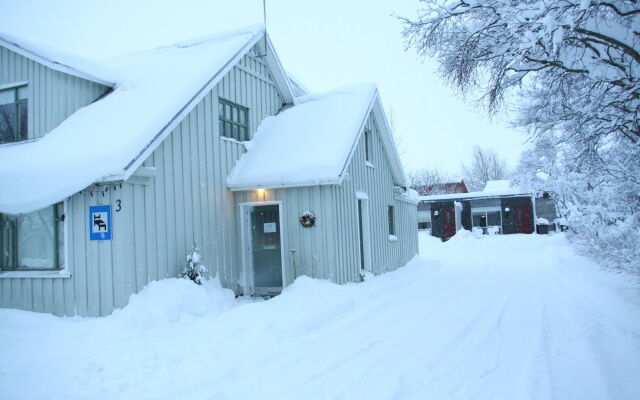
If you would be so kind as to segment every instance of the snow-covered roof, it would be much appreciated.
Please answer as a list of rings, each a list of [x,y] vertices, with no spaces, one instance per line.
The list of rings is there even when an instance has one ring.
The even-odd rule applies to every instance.
[[[0,146],[0,212],[7,213],[29,212],[56,203],[98,181],[127,179],[191,109],[253,45],[266,35],[263,24],[242,29],[216,34],[112,59],[101,64],[109,71],[113,71],[116,83],[112,93],[100,100],[80,109],[39,140]],[[285,100],[293,98],[288,81],[267,39],[269,50],[267,61],[281,70],[274,70],[275,79],[283,82]]]
[[[88,59],[40,44],[36,44],[26,39],[16,37],[8,33],[0,31],[0,45],[9,49],[23,56],[47,66],[52,69],[62,72],[109,86],[114,86],[117,80],[115,71],[95,61]]]
[[[490,192],[505,191],[514,190],[511,185],[511,181],[509,180],[488,180],[483,190],[483,192]]]
[[[493,180],[486,183],[485,187],[482,191],[465,193],[457,193],[441,195],[424,196],[420,196],[420,202],[428,202],[452,200],[458,200],[475,199],[495,197],[526,196],[530,196],[532,193],[521,190],[512,186],[510,180]]]
[[[333,91],[296,98],[294,106],[287,109],[277,115],[264,119],[252,141],[246,144],[248,151],[243,155],[230,174],[227,181],[228,187],[232,190],[249,190],[257,188],[269,188],[337,184],[341,182],[358,140],[363,130],[370,111],[382,112],[377,90],[374,84],[363,84],[344,87]],[[380,132],[387,151],[397,185],[404,182],[404,176],[394,146],[389,144],[390,137],[387,124],[382,113],[382,120],[378,117]]]
[[[311,93],[311,91],[299,80],[292,74],[288,71],[287,72],[287,76],[290,82],[294,92],[295,96],[299,97],[307,95]]]

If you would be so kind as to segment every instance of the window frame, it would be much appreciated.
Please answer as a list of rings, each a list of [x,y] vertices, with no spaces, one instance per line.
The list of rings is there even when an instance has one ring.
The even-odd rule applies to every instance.
[[[485,233],[489,227],[498,227],[500,233],[502,233],[503,225],[502,210],[498,207],[479,207],[474,210],[472,207],[471,211],[471,215],[472,229],[475,228],[482,229]],[[498,225],[489,225],[489,214],[493,215],[497,214],[499,218]],[[485,226],[475,223],[475,218],[478,217],[480,223],[484,219]]]
[[[44,208],[52,208],[55,226],[54,233],[54,266],[49,268],[11,267],[3,265],[0,259],[0,275],[16,273],[27,274],[23,277],[29,277],[29,272],[34,274],[50,272],[59,272],[67,269],[67,229],[68,229],[66,216],[67,210],[67,200],[54,204]],[[15,265],[19,259],[20,252],[18,242],[16,239],[13,258],[16,259]],[[41,209],[35,211],[41,211]]]
[[[365,127],[364,132],[364,139],[365,157],[365,161],[369,163],[373,162],[372,161],[371,142],[371,130]]]
[[[388,227],[389,233],[387,233],[391,236],[395,236],[396,235],[395,218],[395,207],[392,205],[388,205]]]
[[[430,230],[431,228],[431,221],[420,221],[422,222],[418,222],[418,230]]]
[[[13,130],[16,132],[17,139],[12,141],[0,142],[0,146],[5,145],[18,143],[29,140],[29,125],[28,121],[29,109],[29,87],[28,82],[22,82],[0,87],[0,93],[12,91],[14,95],[14,103],[6,103],[14,105],[14,116],[15,114]],[[26,132],[22,132],[20,121],[20,114],[19,110],[22,103],[26,106],[27,121],[26,128]],[[24,88],[28,90],[25,98],[20,98],[19,91]]]
[[[219,96],[218,101],[218,128],[220,137],[235,140],[241,142],[250,140],[250,127],[249,122],[250,110],[249,108],[223,98]],[[240,118],[238,116],[238,121],[234,121],[233,117],[234,113],[234,109],[240,116],[241,111],[244,115],[244,123],[239,122]],[[230,132],[230,136],[225,135],[225,124],[229,124],[231,128]],[[238,136],[234,138],[233,131],[234,126],[238,129]],[[226,107],[230,107],[230,111],[231,117],[227,117],[226,112]],[[241,134],[244,129],[244,139]]]

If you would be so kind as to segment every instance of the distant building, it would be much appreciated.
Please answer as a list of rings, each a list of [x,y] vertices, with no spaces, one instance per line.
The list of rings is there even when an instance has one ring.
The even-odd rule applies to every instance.
[[[534,233],[538,222],[547,224],[557,219],[557,211],[552,199],[546,193],[540,196],[513,188],[508,180],[488,181],[483,191],[477,192],[421,196],[418,208],[418,228],[424,230],[430,230],[431,235],[438,237],[445,241],[454,235],[459,229],[474,230],[480,230],[486,234]]]
[[[415,185],[411,187],[413,189],[417,191],[420,196],[425,196],[441,194],[468,193],[468,189],[466,185],[462,179],[460,182],[455,182],[439,183],[428,185]]]
[[[468,188],[462,179],[460,182],[452,182],[440,183],[429,185],[413,185],[411,188],[417,191],[420,196],[430,196],[463,193],[468,193]],[[418,213],[418,230],[427,230],[431,229],[431,218],[428,210],[421,210],[419,206]]]

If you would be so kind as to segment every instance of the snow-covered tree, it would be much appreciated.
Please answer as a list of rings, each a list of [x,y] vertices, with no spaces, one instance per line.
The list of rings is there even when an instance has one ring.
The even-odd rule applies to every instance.
[[[640,275],[640,184],[637,172],[635,178],[631,178],[624,165],[619,160],[626,147],[613,147],[609,150],[600,152],[599,159],[589,163],[575,163],[580,157],[579,150],[570,144],[559,143],[546,139],[536,142],[532,149],[524,152],[514,175],[514,180],[519,187],[539,192],[548,192],[555,201],[561,215],[569,225],[573,233],[572,238],[584,250],[601,261],[603,265],[620,268]],[[636,164],[635,171],[640,171],[640,165]]]
[[[468,188],[472,191],[479,191],[483,189],[488,181],[493,180],[507,179],[507,169],[505,161],[498,155],[497,150],[482,148],[478,146],[474,146],[471,159],[468,163],[463,163],[461,168],[464,180]]]
[[[195,241],[192,250],[186,255],[186,264],[183,270],[180,275],[182,277],[185,279],[189,279],[193,281],[199,285],[206,279],[205,275],[208,273],[208,269],[202,264],[203,259],[200,250]]]
[[[499,111],[507,101],[517,100],[518,106],[515,124],[529,129],[533,150],[523,155],[517,179],[554,191],[580,240],[621,265],[638,265],[638,211],[640,205],[640,3],[636,0],[599,1],[595,0],[422,0],[424,7],[415,19],[404,18],[407,46],[416,48],[422,56],[434,56],[439,62],[441,75],[462,92],[479,96],[491,112]]]
[[[579,132],[586,137],[608,134],[627,138],[635,143],[640,139],[637,119],[639,106],[638,82],[640,61],[640,4],[635,0],[600,1],[594,0],[441,0],[422,0],[425,6],[416,20],[406,19],[404,32],[408,45],[416,48],[420,54],[434,56],[438,59],[443,77],[464,91],[478,89],[492,110],[504,100],[508,89],[523,85],[527,88],[522,123],[538,130],[561,129],[568,132]]]
[[[417,191],[420,195],[425,196],[431,195],[444,194],[444,192],[440,191],[441,186],[448,181],[448,178],[437,169],[424,168],[411,171],[407,174],[408,181],[411,188]]]

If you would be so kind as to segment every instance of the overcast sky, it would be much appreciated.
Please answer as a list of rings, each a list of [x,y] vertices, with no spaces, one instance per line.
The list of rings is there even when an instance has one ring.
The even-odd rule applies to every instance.
[[[468,157],[474,144],[497,149],[511,166],[516,165],[525,135],[508,128],[505,120],[490,122],[484,112],[474,108],[470,100],[465,103],[439,79],[434,62],[421,62],[413,49],[405,52],[401,23],[392,15],[415,16],[419,6],[418,0],[333,0],[313,1],[291,0],[267,0],[267,29],[284,66],[312,91],[322,91],[357,82],[373,82],[377,84],[387,113],[392,113],[395,128],[401,140],[401,155],[406,168],[436,167],[454,176],[458,175],[460,163]],[[93,3],[87,0],[70,0],[64,3],[45,0],[0,0],[0,31],[5,31],[91,58],[106,58],[230,28],[262,22],[262,0],[213,1],[209,0],[114,0]]]

